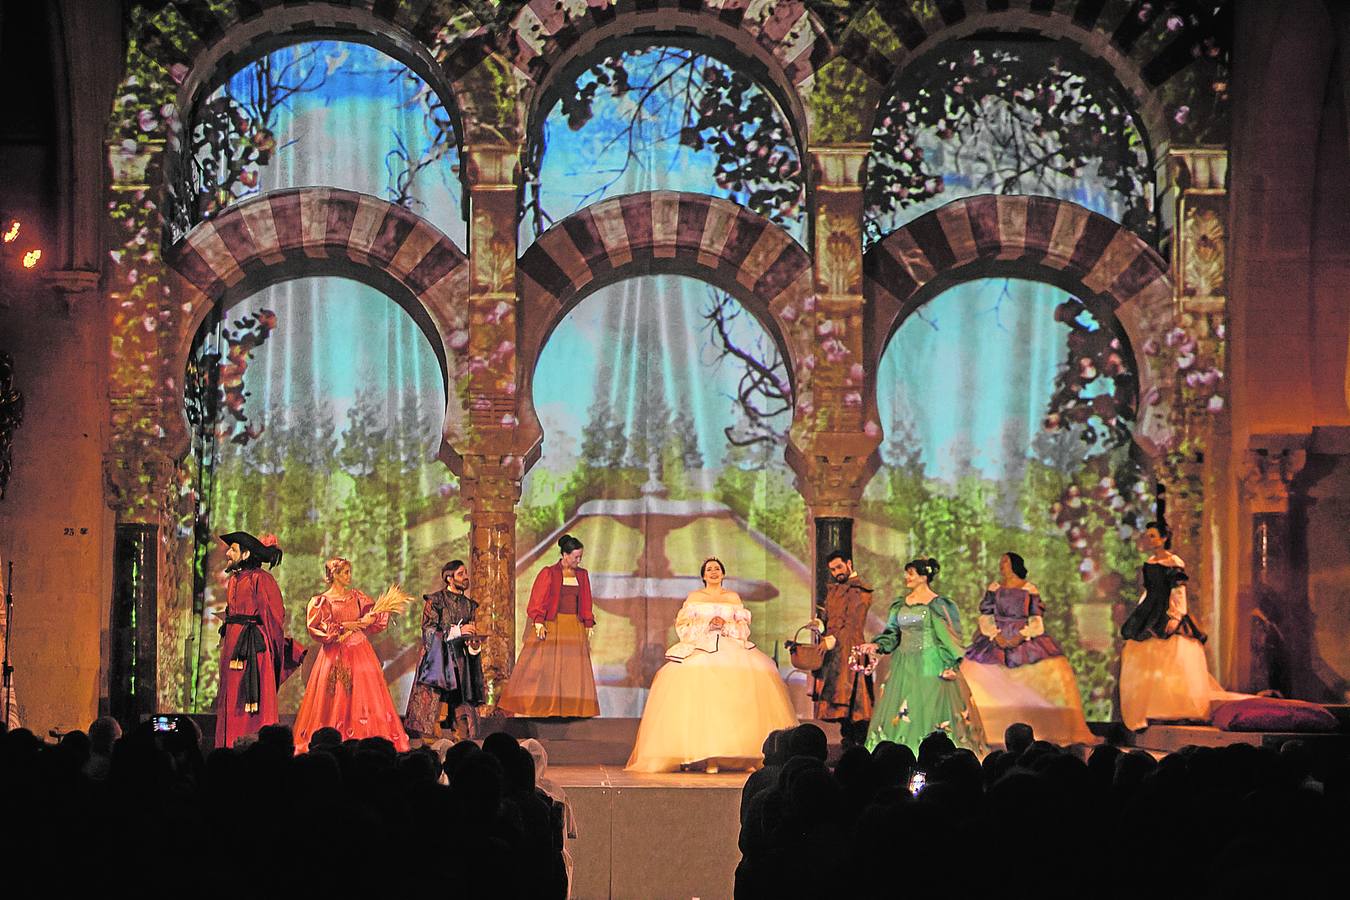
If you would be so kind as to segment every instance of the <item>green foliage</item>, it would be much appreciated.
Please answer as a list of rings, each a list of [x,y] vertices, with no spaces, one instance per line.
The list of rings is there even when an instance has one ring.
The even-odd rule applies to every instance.
[[[867,140],[871,136],[860,129],[871,116],[875,103],[875,91],[872,82],[861,69],[841,57],[830,61],[817,72],[810,93],[812,128],[811,140],[813,144],[843,143]]]
[[[811,555],[805,502],[791,480],[791,473],[782,466],[752,468],[728,463],[722,470],[715,485],[715,498],[725,504],[749,525],[780,545],[792,556],[799,559],[809,559]]]

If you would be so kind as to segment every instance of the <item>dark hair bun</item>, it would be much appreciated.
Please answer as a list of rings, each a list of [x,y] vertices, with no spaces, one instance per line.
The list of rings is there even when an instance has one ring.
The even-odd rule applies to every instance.
[[[569,534],[565,534],[559,539],[558,544],[561,554],[565,555],[579,549],[583,549],[583,545],[581,541]]]
[[[927,558],[917,558],[905,564],[904,569],[913,571],[930,582],[935,579],[940,568],[938,561],[934,558],[931,557]]]

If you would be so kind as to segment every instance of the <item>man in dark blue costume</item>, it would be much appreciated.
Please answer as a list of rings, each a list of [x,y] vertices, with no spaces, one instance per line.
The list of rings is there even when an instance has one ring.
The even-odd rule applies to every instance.
[[[479,707],[487,699],[479,654],[481,646],[475,620],[478,603],[467,596],[469,573],[463,561],[453,560],[442,568],[444,589],[424,596],[422,624],[423,649],[410,694],[405,726],[410,736],[435,737],[439,727],[452,728],[457,741],[476,737]],[[443,702],[447,706],[446,719],[438,723],[440,706]]]

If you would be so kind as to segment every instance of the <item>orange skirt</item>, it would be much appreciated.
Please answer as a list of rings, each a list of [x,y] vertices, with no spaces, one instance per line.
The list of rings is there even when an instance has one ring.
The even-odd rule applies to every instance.
[[[294,740],[297,753],[307,753],[314,732],[324,727],[336,727],[344,740],[377,737],[389,739],[400,752],[409,750],[409,740],[394,707],[379,660],[368,639],[358,631],[344,641],[320,645],[294,725]]]
[[[517,716],[534,717],[596,717],[600,713],[585,627],[575,615],[563,614],[555,621],[546,623],[548,636],[542,641],[535,639],[531,623],[510,679],[497,704],[498,708]]]

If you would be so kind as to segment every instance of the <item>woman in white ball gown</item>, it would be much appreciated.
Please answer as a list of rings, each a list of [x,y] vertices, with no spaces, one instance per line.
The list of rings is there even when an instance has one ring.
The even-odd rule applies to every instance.
[[[679,641],[667,650],[667,663],[655,674],[627,770],[639,772],[671,772],[696,764],[711,772],[721,769],[752,769],[760,765],[762,743],[770,732],[798,724],[783,680],[775,664],[749,640],[751,615],[735,592],[724,587],[725,566],[715,558],[705,560],[701,572],[704,587],[689,594],[675,620]]]

